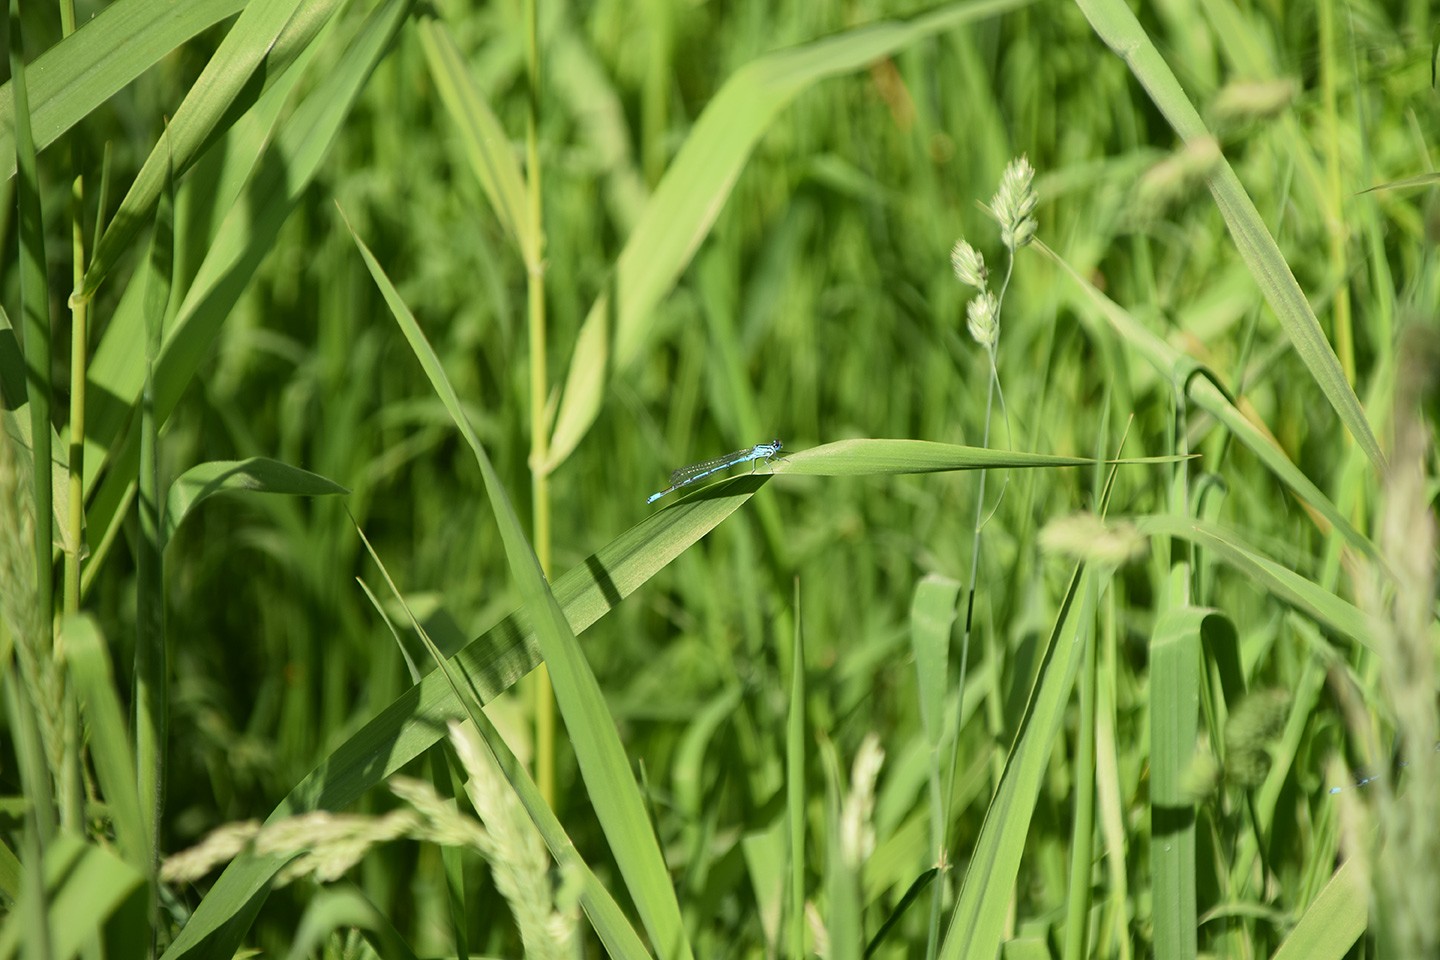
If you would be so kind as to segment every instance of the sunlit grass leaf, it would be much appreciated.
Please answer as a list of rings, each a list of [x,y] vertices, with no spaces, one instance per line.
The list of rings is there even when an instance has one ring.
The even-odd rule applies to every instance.
[[[198,465],[187,470],[171,484],[166,500],[165,524],[163,542],[167,543],[192,510],[209,497],[226,492],[242,492],[312,496],[347,494],[348,489],[314,473],[267,458],[251,458],[243,461],[214,461]]]
[[[1335,594],[1279,564],[1248,544],[1234,531],[1196,519],[1182,518],[1166,514],[1135,518],[1136,527],[1145,535],[1177,537],[1188,540],[1210,552],[1218,559],[1250,578],[1261,588],[1312,617],[1321,625],[1370,647],[1378,629],[1371,617]]]
[[[37,149],[44,150],[62,134],[183,43],[210,26],[242,9],[245,0],[192,0],[179,4],[157,0],[116,0],[33,61],[29,95],[32,127]],[[6,83],[0,90],[0,177],[8,180],[14,173],[14,104],[12,84]]]
[[[923,578],[916,588],[912,601],[910,615],[911,645],[915,655],[921,717],[926,735],[932,749],[938,749],[944,733],[944,710],[948,678],[948,654],[961,588],[959,581],[937,574],[930,574]]]
[[[126,909],[128,899],[144,882],[144,875],[107,849],[83,841],[72,834],[62,832],[47,848],[44,866],[46,921],[48,928],[47,956],[56,960],[69,960],[79,954],[82,948],[95,943],[115,911]],[[16,946],[24,942],[26,922],[29,918],[26,909],[16,909],[10,913],[0,931],[0,956],[13,956]]]
[[[275,49],[283,31],[297,26],[304,34],[298,45],[309,42],[339,5],[341,0],[308,3],[303,0],[257,0],[247,4],[167,125],[165,132],[131,185],[94,252],[77,296],[88,299],[130,246],[136,233],[147,224],[171,169],[179,176],[187,169],[225,121],[233,122],[241,113],[236,108],[253,76]]]
[[[1378,471],[1384,472],[1385,460],[1362,407],[1302,290],[1232,167],[1222,158],[1208,179],[1215,202],[1227,224],[1239,252],[1303,362],[1343,422]],[[1174,129],[1186,142],[1212,136],[1168,65],[1124,0],[1080,0],[1079,5],[1099,37],[1126,63]]]
[[[532,248],[525,208],[525,182],[512,142],[474,82],[468,68],[447,27],[438,19],[426,17],[419,22],[418,32],[431,75],[453,124],[460,135],[466,156],[500,222],[515,242],[519,252],[527,257]]]
[[[1339,960],[1347,955],[1366,928],[1368,917],[1369,889],[1362,870],[1351,858],[1341,865],[1306,910],[1279,948],[1272,956],[1272,960]]]
[[[993,958],[999,954],[1008,903],[1013,895],[1024,848],[1044,773],[1050,763],[1090,630],[1092,611],[1087,608],[1094,591],[1087,589],[1088,569],[1075,569],[1052,630],[1039,671],[997,789],[986,812],[983,824],[966,869],[961,890],[940,955],[947,960]]]
[[[1156,620],[1149,647],[1151,667],[1151,830],[1153,841],[1150,852],[1156,897],[1153,909],[1156,956],[1193,957],[1196,953],[1196,865],[1194,801],[1186,789],[1186,775],[1191,768],[1198,727],[1199,700],[1200,630],[1207,611],[1194,607],[1177,607],[1165,610]]]
[[[987,0],[952,5],[905,22],[877,23],[808,44],[762,56],[736,71],[712,98],[654,192],[616,262],[612,284],[589,311],[572,352],[563,395],[544,470],[551,471],[571,454],[599,413],[608,379],[631,364],[643,349],[653,309],[667,295],[712,227],[753,147],[777,115],[798,94],[820,80],[858,70],[899,49],[944,30],[1020,7],[1030,0]]]

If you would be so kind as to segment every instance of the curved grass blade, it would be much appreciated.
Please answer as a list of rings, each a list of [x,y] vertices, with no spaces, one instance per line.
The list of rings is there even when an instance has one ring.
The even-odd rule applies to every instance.
[[[862,69],[888,54],[941,31],[1020,7],[1031,0],[981,0],[948,6],[908,21],[879,23],[755,59],[732,75],[709,103],[657,187],[616,262],[610,290],[596,301],[583,323],[574,348],[544,471],[551,472],[576,448],[599,413],[609,378],[629,365],[641,353],[652,309],[669,293],[718,216],[753,147],[777,115],[794,97],[820,80]]]
[[[529,221],[525,213],[526,188],[518,160],[509,138],[475,83],[461,53],[443,22],[427,16],[419,23],[418,34],[437,90],[464,145],[464,152],[502,226],[515,242],[518,251],[529,258],[534,240],[529,235]]]
[[[1368,647],[1379,629],[1373,618],[1329,591],[1273,561],[1248,544],[1233,531],[1204,521],[1167,515],[1150,515],[1134,519],[1137,527],[1145,535],[1178,537],[1193,542],[1254,581],[1273,595],[1307,614],[1319,623]]]
[[[1303,362],[1341,419],[1379,473],[1384,473],[1385,459],[1361,405],[1304,294],[1274,240],[1231,166],[1221,157],[1207,179],[1212,194],[1243,259]],[[1212,136],[1176,78],[1124,0],[1079,0],[1079,5],[1099,37],[1126,63],[1170,124],[1186,143]]]
[[[90,739],[89,750],[102,794],[109,809],[118,848],[132,868],[143,874],[151,869],[149,836],[142,816],[134,762],[127,735],[129,726],[116,689],[107,648],[95,621],[86,614],[67,616],[61,626],[71,676],[74,680],[87,723]]]
[[[172,483],[167,495],[162,546],[167,543],[192,510],[209,497],[226,492],[243,492],[313,496],[347,494],[348,489],[324,477],[275,460],[257,457],[241,461],[211,461],[188,469]]]
[[[1263,430],[1245,416],[1219,384],[1219,380],[1196,361],[1152,332],[1092,284],[1054,251],[1038,240],[1033,245],[1060,267],[1092,301],[1116,333],[1176,388],[1185,390],[1190,400],[1222,423],[1275,474],[1277,478],[1294,492],[1302,504],[1316,511],[1353,547],[1369,558],[1378,557],[1374,544],[1354,526],[1344,514],[1288,457],[1268,431]]]
[[[1368,921],[1369,886],[1360,867],[1353,858],[1341,865],[1302,916],[1273,956],[1271,960],[1339,960],[1348,954],[1365,929]]]

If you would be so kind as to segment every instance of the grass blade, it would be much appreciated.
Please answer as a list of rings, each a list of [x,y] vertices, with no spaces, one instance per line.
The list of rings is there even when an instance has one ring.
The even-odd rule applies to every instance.
[[[465,155],[503,227],[516,243],[517,250],[523,254],[532,249],[525,209],[526,187],[516,154],[507,135],[475,83],[461,54],[444,22],[427,16],[419,23],[418,32],[430,71],[448,113],[463,142]]]
[[[1369,647],[1378,629],[1373,618],[1334,594],[1266,557],[1231,530],[1199,520],[1165,515],[1150,515],[1134,519],[1137,527],[1145,535],[1177,537],[1194,543],[1253,580],[1272,595],[1302,611],[1322,625],[1349,637]]]
[[[1083,654],[1092,617],[1088,605],[1092,592],[1087,587],[1090,572],[1082,566],[1072,575],[996,793],[986,813],[940,955],[948,960],[976,960],[998,956],[1008,900],[1012,895],[1044,771],[1049,764]],[[1077,597],[1081,600],[1081,609],[1075,609]]]
[[[164,533],[161,545],[167,544],[187,516],[207,498],[226,492],[244,492],[308,496],[341,495],[349,493],[348,489],[322,476],[272,459],[256,457],[240,461],[214,461],[198,465],[187,470],[171,484],[166,499]]]
[[[88,300],[132,243],[134,237],[149,220],[172,169],[176,177],[183,174],[225,123],[241,115],[236,105],[245,101],[244,90],[289,27],[299,28],[301,34],[281,49],[306,46],[337,8],[341,0],[325,0],[315,5],[296,0],[258,0],[248,3],[165,128],[165,133],[142,167],[98,243],[77,296]]]
[[[1368,921],[1369,890],[1361,867],[1352,859],[1342,864],[1307,909],[1276,952],[1272,956],[1272,960],[1339,960],[1348,954],[1365,929]]]
[[[1154,879],[1154,940],[1156,956],[1193,957],[1197,953],[1195,806],[1183,785],[1193,757],[1198,727],[1199,702],[1200,626],[1207,612],[1190,606],[1167,610],[1158,618],[1150,644],[1151,676],[1151,862]]]
[[[498,523],[509,565],[531,617],[592,805],[653,944],[661,957],[685,960],[692,956],[670,877],[614,723],[599,686],[521,528],[509,498],[423,333],[367,247],[352,230],[357,246],[396,319],[436,391],[475,455]]]
[[[33,83],[29,92],[30,120],[37,150],[43,150],[103,103],[192,37],[245,7],[244,0],[191,0],[182,4],[142,0],[118,0],[104,8],[73,33],[35,59]],[[14,86],[7,82],[0,91],[0,181],[14,176]]]
[[[1222,157],[1207,179],[1215,202],[1226,222],[1240,254],[1303,362],[1353,437],[1364,450],[1377,471],[1384,472],[1385,460],[1361,405],[1304,294],[1232,167]],[[1079,0],[1079,5],[1099,37],[1126,63],[1170,124],[1186,143],[1212,136],[1176,78],[1124,0]]]

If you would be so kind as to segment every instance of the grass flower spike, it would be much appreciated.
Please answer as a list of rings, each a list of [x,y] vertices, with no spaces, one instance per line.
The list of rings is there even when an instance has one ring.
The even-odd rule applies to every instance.
[[[962,238],[956,242],[951,253],[951,262],[956,276],[961,282],[982,291],[987,288],[988,274],[983,255]]]
[[[1035,234],[1037,223],[1034,215],[1037,199],[1032,186],[1034,171],[1026,157],[1022,156],[1009,164],[1004,172],[1000,187],[992,201],[992,208],[1001,226],[1002,242],[1012,252],[1028,244]]]

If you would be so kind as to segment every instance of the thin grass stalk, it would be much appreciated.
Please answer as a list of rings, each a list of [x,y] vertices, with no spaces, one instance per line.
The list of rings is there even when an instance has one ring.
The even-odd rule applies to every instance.
[[[528,93],[526,142],[528,242],[523,252],[526,267],[530,372],[530,388],[533,546],[542,571],[549,578],[552,561],[552,545],[549,472],[542,466],[548,458],[546,315],[541,163],[539,154],[540,58],[538,39],[538,0],[527,0],[525,7]],[[555,800],[555,710],[553,690],[546,664],[542,662],[535,671],[532,692],[535,717],[536,779],[542,798],[553,807]]]
[[[69,535],[65,538],[63,603],[66,613],[77,611],[80,597],[80,567],[83,554],[84,500],[83,464],[84,456],[86,381],[85,373],[88,356],[88,301],[71,303],[72,323],[70,377],[71,389],[69,422],[70,436],[68,463],[69,502],[66,520]],[[86,259],[83,221],[84,187],[81,144],[78,136],[72,143],[71,157],[72,175],[71,207],[72,247],[72,279],[77,288],[83,278]],[[75,28],[73,0],[61,0],[62,37],[70,37]]]
[[[1355,348],[1346,253],[1348,226],[1342,211],[1345,195],[1341,182],[1342,162],[1339,139],[1340,133],[1336,102],[1336,82],[1337,62],[1334,0],[1321,0],[1317,5],[1319,60],[1319,76],[1322,98],[1320,117],[1323,134],[1322,144],[1325,168],[1325,215],[1330,276],[1338,283],[1333,302],[1333,333],[1336,351],[1341,367],[1352,387],[1356,381]]]
[[[981,255],[962,239],[950,253],[957,278],[981,292],[967,307],[967,327],[972,337],[985,348],[989,371],[981,448],[989,449],[994,400],[999,393],[1003,412],[1004,402],[999,383],[997,355],[1003,304],[1013,273],[1016,250],[1032,242],[1038,225],[1034,212],[1038,200],[1033,188],[1034,171],[1024,155],[1007,163],[990,209],[1000,227],[1002,242],[1007,252],[1006,274],[997,295],[988,291],[988,274]],[[964,715],[963,696],[968,673],[968,655],[978,570],[987,471],[981,468],[978,485],[967,598],[956,699],[957,723],[947,776],[944,824],[950,823],[955,770],[958,765],[959,724]],[[926,954],[927,960],[935,960],[939,949],[939,918],[943,884],[936,884],[932,902]],[[945,850],[945,837],[938,838],[941,851]]]
[[[1096,784],[1096,751],[1098,668],[1097,643],[1091,642],[1084,649],[1079,685],[1080,708],[1072,790],[1074,801],[1063,959],[1076,960],[1089,956],[1087,950],[1095,824]],[[1087,585],[1092,594],[1087,610],[1098,610],[1099,585],[1093,580]]]
[[[48,765],[55,784],[60,826],[78,832],[83,822],[83,801],[78,774],[78,732],[73,711],[66,711],[63,675],[54,656],[54,583],[53,554],[54,508],[52,478],[51,374],[52,350],[43,220],[35,147],[33,138],[18,0],[13,0],[9,8],[8,46],[14,103],[17,182],[19,281],[22,308],[21,343],[24,353],[32,439],[32,477],[34,516],[32,543],[35,578],[36,636],[19,639],[30,644],[31,670],[25,684],[38,709]],[[46,833],[39,838],[42,848],[50,836]]]
[[[786,777],[787,813],[790,859],[790,890],[788,920],[791,956],[795,958],[805,958],[805,813],[807,794],[805,779],[806,757],[805,715],[806,689],[804,646],[800,612],[800,587],[797,577],[794,590],[795,628],[792,657],[792,680],[786,738]]]

